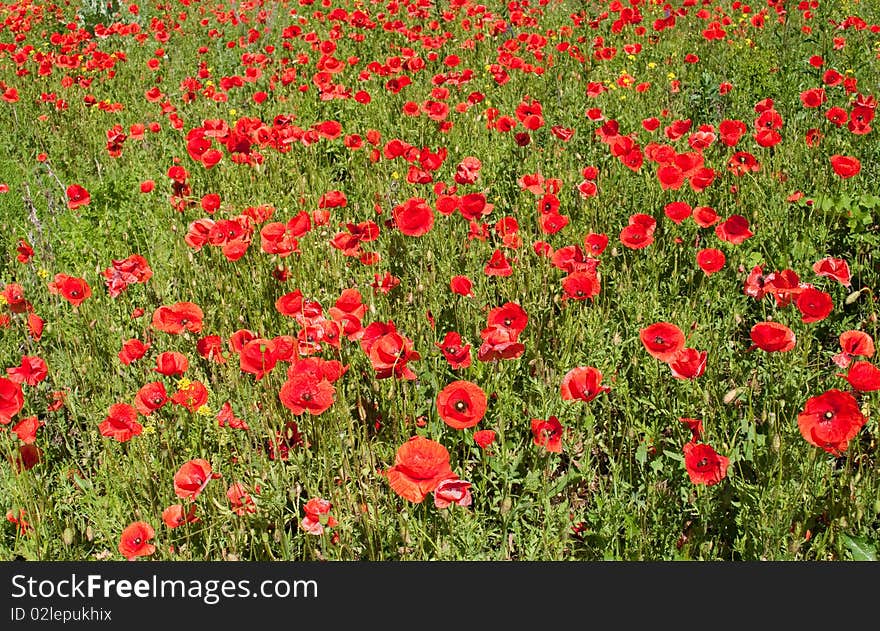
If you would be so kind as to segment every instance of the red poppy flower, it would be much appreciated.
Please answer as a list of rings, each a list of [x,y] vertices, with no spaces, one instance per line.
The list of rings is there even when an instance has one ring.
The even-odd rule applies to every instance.
[[[285,462],[289,457],[289,451],[298,446],[307,445],[298,429],[296,422],[291,420],[285,423],[283,429],[277,432],[274,437],[266,442],[266,446],[267,454],[270,460],[274,460],[279,459]]]
[[[598,256],[602,254],[606,248],[609,240],[606,234],[589,233],[584,239],[584,246],[588,253],[594,256]]]
[[[188,359],[182,354],[175,351],[166,351],[157,356],[156,360],[157,364],[155,371],[165,376],[172,376],[184,374],[188,368]]]
[[[417,377],[408,365],[408,362],[421,359],[421,355],[413,349],[411,340],[402,336],[397,332],[393,322],[387,323],[375,322],[365,329],[365,333],[361,340],[361,346],[368,356],[379,380],[393,376],[398,379],[412,380]]]
[[[720,122],[719,129],[720,140],[726,145],[731,147],[737,145],[742,136],[746,133],[748,129],[745,123],[739,120],[735,120],[725,119]]]
[[[573,300],[580,301],[588,299],[593,299],[601,292],[601,286],[599,278],[595,272],[585,271],[576,271],[569,274],[561,280],[564,293],[563,300]]]
[[[312,498],[302,507],[305,515],[300,524],[307,533],[315,535],[322,535],[324,531],[325,527],[330,528],[337,526],[339,522],[330,513],[332,506],[331,502],[322,498]]]
[[[44,320],[35,314],[33,313],[28,313],[27,318],[27,326],[29,334],[34,340],[39,341],[42,335],[44,324]]]
[[[569,224],[570,220],[568,216],[557,213],[545,213],[539,215],[539,227],[542,233],[550,235],[560,232],[563,228]]]
[[[246,488],[242,483],[237,482],[230,485],[227,490],[226,495],[230,503],[230,507],[237,515],[242,516],[246,514],[252,514],[256,512],[256,506],[252,497],[248,492]]]
[[[125,365],[129,365],[144,356],[150,347],[150,344],[146,344],[137,339],[132,338],[124,342],[121,349],[118,354],[121,363]]]
[[[763,286],[762,291],[767,292],[771,292],[776,302],[777,306],[781,308],[789,305],[805,288],[800,282],[798,274],[791,269],[786,269],[779,272],[774,272],[763,277]],[[756,279],[759,284],[762,281],[759,273]]]
[[[729,462],[728,458],[720,455],[708,444],[689,442],[684,445],[683,451],[686,469],[692,483],[710,486],[718,483],[726,477]]]
[[[109,295],[113,298],[118,296],[132,284],[147,282],[153,275],[152,270],[144,257],[137,254],[133,254],[125,259],[119,260],[112,260],[112,264],[102,272]]]
[[[250,428],[245,421],[235,416],[230,403],[227,400],[222,406],[216,417],[218,421],[218,427],[227,427],[234,429],[248,430]]]
[[[155,551],[155,546],[148,543],[155,535],[154,529],[146,522],[139,521],[131,524],[122,532],[118,546],[118,550],[127,560],[132,561],[138,557],[152,555]]]
[[[807,287],[797,295],[796,306],[802,315],[802,322],[808,323],[820,321],[826,318],[833,310],[833,302],[830,295],[815,288],[811,287]]]
[[[172,334],[180,334],[186,331],[198,333],[202,330],[203,322],[203,312],[199,306],[191,302],[180,302],[169,306],[161,306],[154,311],[152,319],[152,326],[157,330]]]
[[[7,368],[6,372],[9,376],[9,379],[16,383],[31,386],[35,386],[46,378],[48,374],[48,368],[46,362],[41,358],[37,356],[23,356],[19,366]]]
[[[554,453],[562,453],[562,440],[564,429],[556,416],[550,416],[547,420],[535,419],[531,419],[531,429],[533,436],[533,442],[535,445],[542,446],[549,452]]]
[[[108,415],[105,419],[99,426],[100,432],[102,436],[110,437],[120,442],[125,442],[142,433],[143,427],[137,421],[137,410],[133,406],[123,403],[118,403],[110,406]]]
[[[517,341],[519,335],[513,330],[503,326],[490,326],[480,332],[483,342],[478,350],[478,360],[483,362],[519,358],[523,353],[525,349],[524,345]]]
[[[753,154],[743,151],[738,151],[731,156],[728,162],[728,170],[736,176],[741,176],[747,173],[760,171],[760,164]]]
[[[678,420],[686,425],[692,434],[692,442],[697,442],[701,438],[703,430],[702,419],[688,418],[683,417]]]
[[[678,225],[681,223],[692,215],[692,209],[690,205],[684,202],[679,201],[677,202],[673,202],[665,205],[664,210],[665,216]]]
[[[77,184],[71,184],[66,188],[67,202],[68,208],[72,210],[81,206],[88,205],[90,202],[90,194],[85,188]]]
[[[456,370],[462,368],[466,368],[471,365],[471,344],[462,344],[461,336],[457,332],[451,331],[447,332],[442,342],[434,344],[440,349],[449,365],[452,370]]]
[[[247,329],[238,329],[230,336],[229,341],[230,346],[233,352],[237,354],[241,353],[245,345],[252,340],[257,339],[257,334]]]
[[[275,344],[270,340],[260,338],[256,338],[247,342],[242,349],[239,355],[240,363],[240,369],[244,372],[254,375],[258,381],[273,369],[277,362],[277,357],[275,351]]]
[[[7,283],[3,290],[2,295],[10,309],[14,313],[23,313],[32,309],[30,303],[25,299],[24,290],[18,283]]]
[[[813,264],[812,269],[816,275],[833,278],[848,288],[851,284],[851,276],[849,266],[845,260],[831,257],[826,257]]]
[[[203,358],[214,361],[221,364],[226,362],[226,359],[223,355],[223,341],[221,337],[217,335],[210,335],[199,338],[196,345],[198,354]]]
[[[345,316],[349,316],[360,322],[366,315],[367,311],[367,307],[363,302],[360,292],[357,289],[349,288],[342,291],[339,298],[329,310],[330,317],[337,321],[343,321]]]
[[[862,392],[876,391],[880,389],[880,369],[866,361],[857,361],[851,365],[846,376],[847,381],[853,389]]]
[[[678,190],[685,183],[685,175],[681,168],[675,164],[669,164],[659,167],[657,173],[657,177],[663,190]]]
[[[191,412],[195,412],[208,402],[208,391],[204,384],[198,381],[194,381],[182,387],[172,395],[171,400],[174,404],[180,405],[186,408]]]
[[[20,534],[24,534],[33,529],[25,517],[27,513],[25,509],[19,509],[16,516],[16,512],[12,510],[7,511],[6,516],[7,521],[17,525]]]
[[[860,161],[854,157],[836,154],[830,157],[830,162],[835,173],[842,178],[846,179],[857,175],[861,169]]]
[[[460,197],[458,207],[459,211],[464,218],[470,220],[476,220],[491,213],[495,205],[487,203],[485,194],[481,193],[469,193]]]
[[[567,372],[562,381],[560,386],[561,398],[564,400],[579,400],[585,402],[589,402],[596,398],[599,394],[609,391],[611,387],[601,385],[602,378],[602,374],[596,367],[576,367]]]
[[[684,348],[677,353],[668,363],[674,378],[681,379],[694,379],[703,375],[705,371],[707,360],[707,351],[701,351],[691,348]]]
[[[484,274],[487,276],[507,277],[512,275],[513,271],[509,261],[501,249],[496,249],[493,253],[490,259],[484,268]]]
[[[787,352],[793,349],[796,343],[796,337],[793,331],[783,324],[776,322],[769,321],[755,324],[751,329],[750,334],[751,339],[755,346],[767,352]]]
[[[486,449],[489,445],[493,443],[496,437],[496,432],[492,430],[479,430],[474,432],[473,438],[476,444],[482,449]]]
[[[636,223],[627,226],[622,229],[619,237],[622,244],[626,247],[632,249],[641,249],[650,245],[654,240],[652,232],[647,229],[644,225]]]
[[[712,207],[706,206],[694,207],[692,215],[696,224],[702,228],[706,228],[710,227],[718,222],[720,218],[716,211]]]
[[[68,391],[55,391],[51,393],[52,402],[47,406],[47,411],[51,412],[56,411],[60,409],[64,406],[65,399]]]
[[[729,242],[735,245],[739,244],[753,236],[753,234],[749,229],[749,223],[747,219],[740,215],[731,215],[727,220],[716,226],[715,231],[717,237],[723,241]]]
[[[596,183],[592,181],[584,180],[578,184],[576,188],[581,198],[586,200],[598,196],[598,187]]]
[[[442,389],[438,394],[436,404],[439,415],[444,422],[455,429],[464,429],[472,427],[478,424],[484,416],[487,408],[487,398],[483,390],[475,384],[469,381],[460,380],[451,383]]]
[[[436,508],[440,509],[444,509],[453,504],[465,507],[470,506],[472,502],[472,496],[470,490],[472,483],[462,480],[450,478],[440,482],[434,492],[434,503]]]
[[[808,399],[803,410],[798,416],[798,424],[801,434],[808,443],[821,448],[833,455],[838,456],[847,449],[849,441],[855,437],[866,422],[866,418],[862,415],[857,402],[851,394],[835,389],[831,389],[820,395]]]
[[[220,474],[213,471],[210,463],[203,459],[193,459],[183,464],[175,474],[173,479],[175,494],[182,499],[188,499],[195,500],[198,496],[206,487],[210,480],[220,478]]]
[[[24,444],[28,445],[34,443],[36,439],[36,433],[39,428],[45,425],[45,423],[41,421],[35,415],[21,419],[18,423],[12,427],[12,430]]]
[[[450,466],[448,451],[442,444],[420,436],[414,436],[397,450],[394,466],[386,470],[385,474],[392,489],[403,498],[413,503],[421,503],[428,494],[432,493],[443,480],[456,477]]]
[[[393,210],[393,214],[395,222],[398,228],[404,235],[418,237],[422,236],[432,229],[434,222],[434,217],[433,210],[423,198],[410,198],[401,205],[396,206]]]
[[[63,274],[56,274],[53,281],[47,284],[50,293],[58,295],[59,294],[73,306],[78,306],[92,294],[91,289],[84,279]]]
[[[831,107],[825,114],[825,118],[830,122],[838,127],[843,126],[847,121],[848,117],[847,112],[845,109],[838,107]]]
[[[668,362],[674,358],[678,352],[684,348],[685,340],[683,332],[676,325],[665,322],[658,322],[640,330],[640,338],[649,354],[663,362]]]
[[[387,271],[380,277],[379,273],[374,274],[374,281],[370,284],[375,290],[385,294],[389,293],[392,289],[400,284],[400,279],[394,276]]]
[[[279,393],[279,398],[283,405],[292,411],[296,415],[300,415],[306,412],[313,415],[320,415],[334,403],[335,387],[327,380],[308,373],[299,373],[294,375],[283,384]]]
[[[513,302],[506,302],[502,306],[492,308],[489,312],[486,323],[490,326],[501,326],[509,329],[514,332],[517,336],[525,330],[528,322],[528,315],[524,309],[518,304]]]
[[[194,523],[200,520],[195,516],[196,504],[190,504],[188,512],[184,509],[183,505],[178,503],[168,506],[162,513],[162,519],[168,528],[173,529],[188,523]]]
[[[19,239],[19,241],[16,249],[18,253],[17,256],[17,261],[23,264],[27,264],[34,255],[34,251],[31,245],[24,239]]]
[[[163,383],[156,381],[147,384],[140,388],[135,398],[135,407],[143,416],[148,416],[154,411],[164,406],[168,400],[166,389]]]
[[[43,461],[43,452],[34,444],[22,444],[19,448],[18,453],[18,457],[13,461],[17,471],[26,471],[31,469]]]
[[[822,88],[813,88],[801,92],[800,99],[805,108],[817,108],[826,102],[827,99],[825,90]]]
[[[347,372],[349,366],[344,366],[337,360],[327,360],[317,357],[310,357],[295,361],[288,369],[287,374],[289,380],[299,374],[307,374],[312,376],[317,379],[325,379],[331,383],[335,383],[339,379]]]
[[[473,297],[472,282],[468,277],[459,275],[454,277],[450,280],[450,288],[452,292],[465,297]]]
[[[712,248],[699,250],[696,256],[697,264],[707,276],[715,273],[722,269],[726,261],[724,253],[720,250]]]
[[[851,361],[851,356],[855,356],[872,357],[875,352],[874,342],[870,335],[862,331],[854,330],[850,330],[843,333],[839,336],[839,341],[842,351],[833,357],[833,361],[842,368],[846,368]]]

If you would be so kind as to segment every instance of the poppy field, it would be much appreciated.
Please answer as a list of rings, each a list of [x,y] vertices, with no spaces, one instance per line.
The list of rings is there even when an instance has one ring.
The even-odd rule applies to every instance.
[[[880,142],[873,126],[880,92],[880,3],[851,0],[509,0],[269,0],[65,1],[0,2],[0,509],[0,560],[875,560],[880,543],[879,355]]]

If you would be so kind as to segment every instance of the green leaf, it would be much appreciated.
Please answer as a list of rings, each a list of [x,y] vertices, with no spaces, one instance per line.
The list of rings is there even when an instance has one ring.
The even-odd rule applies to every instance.
[[[635,456],[636,460],[643,466],[647,463],[647,448],[644,443],[639,445],[636,451]]]
[[[664,450],[664,454],[668,457],[679,462],[683,462],[684,458],[683,454],[674,452],[669,450]]]
[[[850,536],[845,533],[841,533],[841,538],[844,545],[850,552],[854,561],[877,561],[877,555],[875,546],[869,542],[863,537],[854,537]]]

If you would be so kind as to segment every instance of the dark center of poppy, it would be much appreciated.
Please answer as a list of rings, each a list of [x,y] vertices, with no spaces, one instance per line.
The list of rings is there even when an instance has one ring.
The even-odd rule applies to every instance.
[[[504,323],[505,326],[508,327],[512,325],[512,319],[508,317],[509,318],[505,318]]]
[[[654,341],[655,344],[662,344],[664,343],[664,339],[661,336],[657,335],[659,336],[655,336]]]
[[[306,337],[306,341],[310,343],[313,343],[315,340],[313,336],[311,335],[307,335]]]
[[[307,392],[302,395],[302,400],[305,401],[310,401],[312,398],[312,394]]]
[[[157,394],[153,397],[152,402],[153,404],[158,406],[159,405],[163,402],[163,398],[162,396]]]
[[[747,158],[744,156],[739,156],[739,158],[738,159],[741,164],[745,164],[747,162]]]
[[[467,404],[462,400],[458,400],[454,405],[455,409],[459,412],[464,412],[467,408]]]
[[[584,296],[584,294],[583,290],[577,290],[576,295],[576,296],[580,297]]]
[[[136,545],[140,545],[142,542],[142,538],[140,537],[136,537],[134,540],[134,544]]]
[[[826,420],[830,420],[832,419],[834,415],[832,411],[830,410],[829,410],[825,412],[823,416]]]
[[[456,352],[456,348],[451,346],[450,346],[446,348],[446,352],[450,354],[454,354]]]
[[[700,468],[706,467],[708,464],[708,459],[704,457],[698,462],[697,466]]]
[[[78,290],[72,290],[69,294],[73,297],[78,297],[80,293]]]
[[[180,324],[185,325],[188,323],[188,318],[183,318],[180,320]]]

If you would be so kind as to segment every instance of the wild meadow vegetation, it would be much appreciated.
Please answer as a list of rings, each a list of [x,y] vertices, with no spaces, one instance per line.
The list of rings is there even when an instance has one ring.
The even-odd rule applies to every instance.
[[[61,2],[0,2],[0,509],[0,558],[55,560],[826,560],[875,559],[880,542],[878,291],[880,287],[880,143],[873,127],[880,85],[880,4],[864,0],[589,0],[582,1],[360,0]]]

